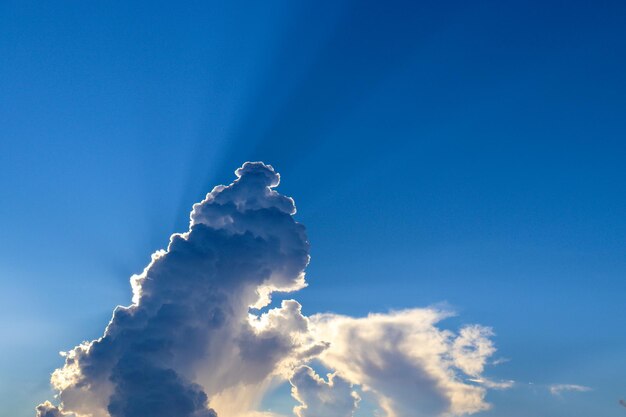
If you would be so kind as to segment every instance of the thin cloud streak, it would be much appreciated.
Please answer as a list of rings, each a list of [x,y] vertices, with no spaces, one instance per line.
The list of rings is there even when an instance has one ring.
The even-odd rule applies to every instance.
[[[592,388],[585,386],[573,384],[555,384],[548,387],[549,390],[552,395],[560,395],[566,392],[587,392],[592,390]]]

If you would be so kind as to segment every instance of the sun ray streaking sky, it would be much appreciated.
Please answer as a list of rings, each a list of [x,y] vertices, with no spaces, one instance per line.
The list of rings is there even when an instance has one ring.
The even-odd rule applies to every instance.
[[[103,415],[138,417],[125,408],[133,379],[109,362],[92,384],[102,391],[77,395],[69,367],[57,352],[82,352],[79,346],[102,337],[115,306],[133,306],[129,278],[138,275],[170,246],[169,236],[189,230],[189,210],[217,185],[234,183],[233,171],[247,161],[264,161],[281,174],[281,185],[272,189],[295,200],[299,212],[285,216],[306,227],[308,262],[305,288],[293,273],[291,292],[273,292],[270,305],[248,311],[243,299],[230,320],[250,327],[228,333],[246,347],[265,341],[255,352],[283,352],[263,361],[263,371],[248,364],[256,382],[243,389],[225,370],[212,367],[208,347],[184,354],[174,345],[170,359],[141,355],[144,373],[173,370],[159,378],[195,397],[190,413],[208,413],[294,416],[294,406],[303,417],[334,411],[357,417],[456,414],[466,411],[480,417],[575,417],[624,415],[626,346],[624,305],[626,138],[626,6],[620,2],[355,2],[112,2],[99,4],[71,1],[61,4],[7,1],[0,5],[0,190],[0,286],[0,416],[33,417],[36,405],[51,401],[41,412],[55,413],[62,399],[50,385],[50,375],[60,367],[68,410],[97,404]],[[123,336],[110,361],[131,360],[137,338]],[[221,381],[190,373],[192,367],[220,372]],[[191,326],[193,338],[217,339],[199,326]]]

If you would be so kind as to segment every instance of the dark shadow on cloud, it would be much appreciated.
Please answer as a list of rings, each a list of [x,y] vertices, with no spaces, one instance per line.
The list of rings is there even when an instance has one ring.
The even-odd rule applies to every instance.
[[[259,288],[266,288],[266,297],[273,290],[290,290],[300,288],[304,282],[303,271],[308,262],[308,244],[303,226],[293,220],[295,209],[293,200],[272,190],[279,182],[279,175],[263,163],[247,163],[237,171],[238,178],[232,185],[215,187],[203,202],[194,205],[189,232],[172,235],[167,251],[158,251],[142,274],[133,278],[134,302],[130,307],[117,307],[102,338],[78,346],[66,355],[66,365],[53,374],[53,383],[59,391],[64,410],[96,416],[127,417],[216,417],[216,413],[208,406],[209,397],[203,388],[194,382],[203,363],[214,361],[214,368],[228,365],[230,350],[236,351],[236,340],[247,337],[252,343],[268,339],[244,325],[249,306],[259,301]],[[274,343],[268,347],[275,355],[264,358],[262,371],[255,372],[256,361],[243,351],[233,359],[249,370],[234,378],[235,382],[266,377],[291,347]],[[38,410],[42,417],[59,417],[57,408],[42,404]],[[225,377],[227,368],[219,379],[209,375],[221,390],[234,382]],[[212,344],[223,348],[211,350]]]

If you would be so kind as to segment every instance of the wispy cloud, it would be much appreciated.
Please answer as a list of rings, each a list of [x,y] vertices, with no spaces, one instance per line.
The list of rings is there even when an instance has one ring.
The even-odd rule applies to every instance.
[[[509,362],[510,362],[510,359],[508,358],[500,357],[502,358],[495,359],[491,364],[495,366]]]
[[[548,387],[551,394],[556,395],[560,395],[565,392],[587,392],[592,390],[592,388],[585,386],[573,384],[555,384]]]
[[[515,381],[511,380],[499,381],[495,381],[484,378],[473,378],[468,381],[474,382],[483,386],[487,388],[498,390],[502,390],[511,388],[515,385]]]

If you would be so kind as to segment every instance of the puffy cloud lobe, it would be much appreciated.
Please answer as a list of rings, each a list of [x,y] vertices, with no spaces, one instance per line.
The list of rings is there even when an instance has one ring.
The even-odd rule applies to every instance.
[[[238,178],[232,185],[217,187],[200,203],[193,206],[189,232],[172,236],[167,250],[155,253],[143,273],[132,278],[134,304],[128,307],[117,307],[102,338],[78,346],[66,355],[66,365],[54,373],[52,381],[66,410],[96,417],[214,417],[217,413],[208,407],[209,398],[235,385],[259,383],[269,376],[283,356],[288,356],[291,347],[287,341],[265,337],[248,323],[249,305],[267,303],[272,290],[290,291],[304,286],[303,271],[308,262],[308,244],[303,226],[294,221],[295,207],[293,201],[271,189],[279,184],[279,177],[272,167],[261,163],[247,163],[236,171]],[[262,360],[247,350],[253,345],[266,349]],[[234,362],[245,370],[237,375],[229,370]]]
[[[45,402],[36,407],[36,417],[69,417],[68,414],[63,413],[60,409],[52,404],[48,401]]]
[[[481,377],[488,357],[494,352],[489,328],[468,325],[457,334],[435,327],[448,313],[430,309],[417,309],[358,318],[327,314],[304,317],[299,303],[289,299],[259,315],[249,309],[267,307],[274,291],[289,292],[305,287],[304,270],[309,260],[309,247],[304,227],[293,219],[296,209],[293,200],[274,191],[281,179],[269,164],[247,163],[236,171],[237,178],[231,185],[215,187],[191,212],[189,231],[171,236],[167,250],[157,251],[142,273],[132,277],[133,303],[127,307],[117,307],[101,339],[82,343],[65,354],[65,365],[53,373],[51,380],[61,402],[60,408],[47,402],[37,407],[37,417],[118,417],[275,417],[272,413],[255,411],[265,392],[280,381],[290,380],[295,398],[302,404],[294,410],[299,417],[351,416],[359,401],[351,386],[358,385],[376,396],[387,417],[414,417],[472,413],[489,408],[484,399],[487,388],[499,385]],[[304,365],[315,358],[335,372],[325,381]]]
[[[462,328],[459,334],[454,340],[451,353],[454,361],[455,366],[461,370],[466,374],[472,376],[479,376],[483,371],[487,360],[496,350],[492,342],[489,337],[493,336],[492,330],[482,326],[475,325]]]
[[[290,380],[292,387],[292,395],[301,405],[294,408],[294,413],[299,417],[351,417],[356,409],[360,399],[356,392],[352,390],[351,384],[346,380],[335,374],[328,374],[328,383],[318,376],[313,369],[307,366],[303,366],[296,369]]]
[[[315,315],[310,318],[312,330],[319,339],[329,342],[329,347],[321,353],[320,358],[323,364],[352,383],[362,385],[363,389],[372,392],[378,399],[380,405],[388,417],[409,417],[455,415],[478,412],[490,408],[485,401],[486,388],[469,380],[465,376],[479,377],[488,358],[495,350],[488,338],[492,333],[488,328],[476,326],[462,328],[459,335],[446,330],[440,330],[435,325],[450,314],[432,309],[413,309],[386,314],[372,314],[364,318],[354,318],[330,314]]]

